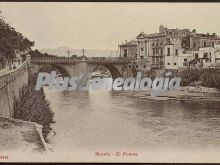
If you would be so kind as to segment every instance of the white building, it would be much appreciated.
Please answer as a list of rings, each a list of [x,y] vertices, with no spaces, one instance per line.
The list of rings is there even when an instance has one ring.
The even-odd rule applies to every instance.
[[[196,66],[198,66],[198,64],[204,68],[214,67],[219,65],[220,63],[220,45],[215,45],[212,47],[199,48],[199,50],[198,51],[194,51],[193,53],[193,57],[194,59],[191,63],[191,65]]]
[[[180,56],[182,55],[183,51],[183,49],[181,47],[181,40],[171,39],[170,42],[170,44],[167,44],[165,47],[165,69],[178,69],[180,65],[181,67],[182,65],[180,61]]]
[[[206,68],[215,67],[220,65],[220,45],[214,45],[213,47],[209,47],[199,48],[200,49],[196,51],[194,50],[185,50],[181,48],[181,41],[179,40],[172,40],[171,43],[166,45],[165,48],[165,69],[182,69],[190,67],[201,67]]]

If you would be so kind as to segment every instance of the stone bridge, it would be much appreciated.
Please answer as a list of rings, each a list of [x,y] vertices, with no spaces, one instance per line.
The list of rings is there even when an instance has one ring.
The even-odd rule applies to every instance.
[[[122,76],[123,70],[123,66],[129,63],[131,63],[132,59],[120,57],[88,57],[82,56],[84,57],[74,57],[76,58],[70,57],[32,57],[31,60],[31,69],[32,73],[37,73],[42,67],[50,65],[55,67],[55,68],[61,72],[62,76],[67,77],[78,76],[85,73],[90,73],[100,65],[102,65],[106,67],[110,72],[113,79]]]

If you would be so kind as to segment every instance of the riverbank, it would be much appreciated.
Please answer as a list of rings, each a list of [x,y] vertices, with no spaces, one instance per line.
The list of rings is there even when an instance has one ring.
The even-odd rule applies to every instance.
[[[211,88],[202,86],[186,86],[182,87],[182,86],[175,90],[165,91],[160,94],[159,97],[163,98],[167,97],[171,99],[171,100],[174,99],[187,100],[191,98],[197,98],[203,100],[208,100],[212,99],[216,101],[220,101],[219,96],[220,96],[220,92],[219,90],[215,88]]]
[[[0,150],[1,152],[5,152],[9,151],[26,153],[39,152],[46,152],[47,148],[47,147],[41,132],[42,126],[32,122],[15,119],[10,118],[0,117],[0,130],[1,134],[0,139]]]
[[[184,86],[186,87],[181,87],[180,86],[179,91],[182,91],[191,93],[195,92],[202,93],[220,93],[220,91],[216,88],[212,88],[201,86]]]
[[[140,100],[161,101],[164,102],[176,102],[174,101],[181,102],[189,102],[193,100],[196,101],[213,101],[220,102],[220,92],[219,90],[215,88],[211,88],[200,86],[195,87],[191,86],[187,86],[183,87],[179,87],[178,89],[174,90],[169,90],[156,92],[156,93],[152,90],[147,91],[143,92],[142,91],[138,92],[134,92],[128,93],[129,96],[138,98]]]

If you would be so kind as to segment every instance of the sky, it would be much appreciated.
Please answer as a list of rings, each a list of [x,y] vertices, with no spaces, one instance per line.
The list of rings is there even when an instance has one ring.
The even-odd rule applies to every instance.
[[[220,4],[212,3],[134,3],[136,2],[128,3],[101,3],[59,2],[52,2],[48,3],[44,2],[0,2],[0,9],[4,20],[29,39],[35,42],[35,49],[47,48],[68,47],[79,49],[103,49],[118,50],[118,43],[122,43],[122,41],[134,39],[142,30],[146,33],[153,33],[157,32],[160,24],[166,25],[169,28],[188,28],[191,30],[195,28],[199,33],[215,33],[220,35]]]

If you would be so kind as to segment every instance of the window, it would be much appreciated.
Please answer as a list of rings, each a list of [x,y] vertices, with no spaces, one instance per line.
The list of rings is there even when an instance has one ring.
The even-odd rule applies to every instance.
[[[176,65],[176,63],[173,64]]]
[[[128,68],[131,68],[131,65],[128,65]]]
[[[151,45],[154,46],[154,43]]]
[[[196,47],[196,43],[194,43],[194,47]]]
[[[208,53],[204,53],[204,57],[202,58],[208,58]]]
[[[169,65],[170,65],[170,63],[166,63]]]
[[[127,49],[124,49],[124,57],[127,57]]]
[[[178,55],[178,49],[176,49],[175,52],[176,55]]]
[[[143,68],[145,69],[146,68],[146,64],[144,64]]]
[[[167,56],[170,56],[170,48],[167,48]]]
[[[163,48],[161,48],[161,56],[163,53]]]
[[[206,47],[206,42],[204,42],[204,47]]]
[[[187,62],[187,58],[186,59],[185,57],[184,62]]]
[[[155,55],[155,49],[153,47],[153,55]]]
[[[136,65],[136,68],[138,68],[138,65]]]
[[[195,54],[195,59],[198,59],[198,53]]]

